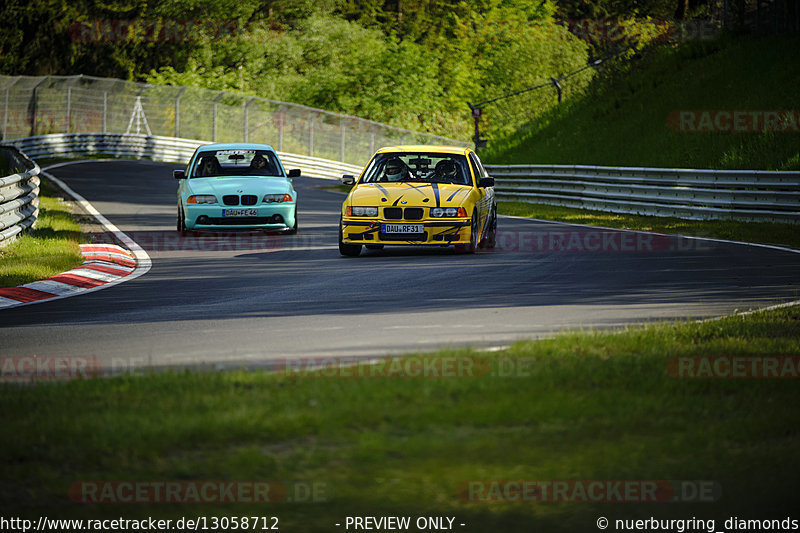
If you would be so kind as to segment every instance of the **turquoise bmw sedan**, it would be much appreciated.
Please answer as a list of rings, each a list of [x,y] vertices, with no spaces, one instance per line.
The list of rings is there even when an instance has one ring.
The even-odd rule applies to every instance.
[[[189,230],[231,229],[244,228],[297,233],[297,196],[292,184],[292,178],[300,176],[300,170],[285,170],[275,150],[270,145],[249,143],[224,143],[200,146],[191,157],[185,170],[174,170],[173,177],[179,181],[177,205],[177,231],[182,232]]]

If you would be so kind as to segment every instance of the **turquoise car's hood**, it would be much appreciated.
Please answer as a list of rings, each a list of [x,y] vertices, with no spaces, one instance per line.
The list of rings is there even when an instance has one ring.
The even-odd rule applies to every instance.
[[[194,178],[187,180],[187,187],[192,194],[212,194],[220,196],[230,194],[252,194],[256,195],[273,194],[286,194],[292,192],[291,182],[283,177],[210,177],[208,178]]]

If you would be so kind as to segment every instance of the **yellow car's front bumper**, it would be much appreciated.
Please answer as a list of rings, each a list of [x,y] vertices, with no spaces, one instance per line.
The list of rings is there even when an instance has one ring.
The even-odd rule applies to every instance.
[[[354,218],[343,218],[342,223],[342,242],[349,244],[421,245],[437,245],[470,244],[471,224],[470,219],[456,218],[451,219],[414,221]],[[389,232],[395,229],[402,229],[404,232]],[[419,229],[424,231],[415,231]]]

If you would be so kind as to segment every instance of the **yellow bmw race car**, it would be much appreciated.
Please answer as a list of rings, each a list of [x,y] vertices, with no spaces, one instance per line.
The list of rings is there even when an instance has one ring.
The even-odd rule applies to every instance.
[[[494,248],[497,221],[494,179],[489,177],[475,152],[467,148],[427,146],[398,146],[378,149],[357,180],[353,175],[342,176],[343,185],[354,185],[342,206],[339,234],[339,250],[343,256],[359,256],[363,245],[370,249],[380,249],[387,245],[422,245],[455,246],[458,251],[473,252],[479,247]]]

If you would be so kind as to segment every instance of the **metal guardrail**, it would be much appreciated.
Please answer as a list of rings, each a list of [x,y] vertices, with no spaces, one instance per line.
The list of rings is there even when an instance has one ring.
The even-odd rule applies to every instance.
[[[84,134],[54,134],[13,140],[13,145],[29,154],[31,158],[54,157],[81,157],[101,155],[116,158],[145,158],[165,162],[172,162],[185,165],[197,147],[208,143],[207,141],[132,134],[115,134],[88,133]],[[361,172],[361,167],[340,162],[288,153],[278,152],[282,162],[286,168],[300,168],[304,176],[328,179],[338,179],[344,173],[357,174]]]
[[[800,171],[705,170],[553,165],[487,165],[487,170],[496,180],[496,194],[500,199],[641,215],[670,216],[688,219],[717,219],[732,218],[757,221],[800,222]]]
[[[9,244],[12,239],[33,226],[38,216],[39,173],[41,168],[29,158],[56,157],[80,157],[102,155],[117,158],[145,158],[157,161],[186,164],[197,147],[209,143],[205,141],[131,134],[54,134],[14,140],[13,146],[0,145],[0,160],[6,160],[6,167],[19,169],[17,173],[0,178],[0,247]],[[336,180],[343,174],[359,174],[362,167],[324,159],[279,152],[280,159],[286,168],[300,168],[304,176]]]
[[[715,219],[732,218],[761,221],[800,222],[800,171],[704,170],[554,165],[487,165],[487,169],[496,180],[496,193],[499,200],[511,200],[613,212],[697,219]],[[87,133],[83,134],[56,134],[16,139],[13,145],[33,157],[77,157],[101,155],[117,158],[146,158],[158,161],[186,164],[195,149],[206,141],[147,135]],[[359,174],[362,167],[331,160],[278,152],[286,168],[300,168],[304,176],[336,180],[343,174]],[[5,228],[0,214],[0,229]],[[38,177],[35,182],[38,191]]]
[[[0,247],[7,245],[13,238],[34,225],[37,219],[39,211],[38,207],[39,179],[40,168],[18,149],[11,147],[1,146],[0,151],[4,169],[14,169],[16,173],[0,178]]]

